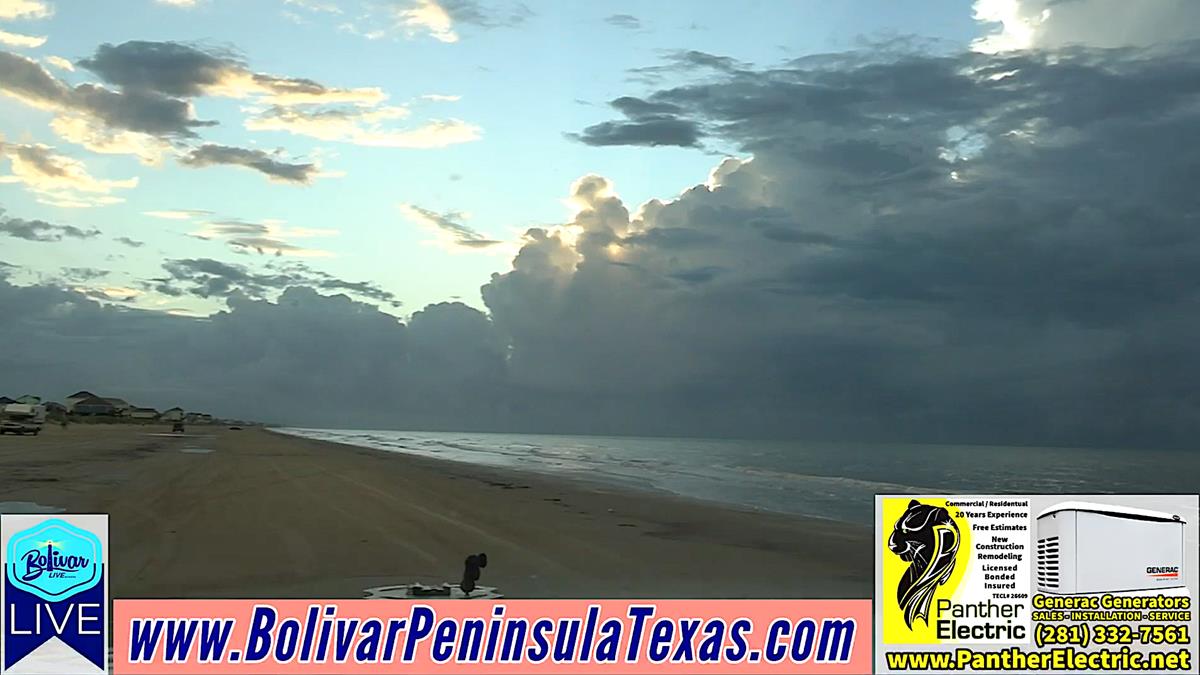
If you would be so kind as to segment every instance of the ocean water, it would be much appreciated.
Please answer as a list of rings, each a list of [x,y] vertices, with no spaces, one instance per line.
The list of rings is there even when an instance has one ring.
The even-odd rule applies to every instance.
[[[872,523],[874,493],[1039,493],[1062,494],[1153,493],[1195,493],[1200,491],[1200,452],[1032,447],[836,443],[436,432],[329,430],[288,428],[277,432],[394,452],[554,475],[675,494],[734,505],[864,524]]]

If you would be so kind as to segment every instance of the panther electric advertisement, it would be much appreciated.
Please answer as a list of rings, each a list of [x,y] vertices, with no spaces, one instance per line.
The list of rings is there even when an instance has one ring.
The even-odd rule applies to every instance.
[[[1171,672],[1195,672],[1197,571],[1197,495],[998,495],[994,496],[888,495],[876,497],[876,672]]]

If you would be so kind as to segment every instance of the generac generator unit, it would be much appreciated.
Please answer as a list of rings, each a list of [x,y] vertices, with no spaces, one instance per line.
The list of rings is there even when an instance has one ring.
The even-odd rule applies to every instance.
[[[1082,502],[1064,502],[1045,509],[1037,517],[1037,586],[1039,591],[1052,594],[1085,594],[1172,588],[1185,586],[1184,529],[1185,522],[1180,515],[1143,509]]]

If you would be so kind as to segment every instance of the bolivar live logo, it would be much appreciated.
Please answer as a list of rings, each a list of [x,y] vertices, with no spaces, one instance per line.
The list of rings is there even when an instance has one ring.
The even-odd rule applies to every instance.
[[[90,675],[106,672],[108,586],[106,561],[107,515],[60,516],[4,515],[0,524],[4,544],[3,629],[3,660],[0,672],[13,675],[25,672],[54,672],[63,675]]]

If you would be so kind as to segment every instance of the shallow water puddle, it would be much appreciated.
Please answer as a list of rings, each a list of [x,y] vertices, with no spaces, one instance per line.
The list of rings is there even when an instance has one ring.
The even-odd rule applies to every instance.
[[[365,599],[497,599],[505,597],[497,591],[496,587],[486,586],[477,586],[468,597],[456,584],[447,584],[450,588],[450,595],[414,595],[412,591],[414,587],[427,588],[432,588],[422,584],[405,584],[393,586],[387,586],[368,588],[363,591]]]
[[[38,504],[34,502],[12,501],[0,502],[0,514],[39,514],[62,513],[66,509],[57,507]]]
[[[192,454],[208,454],[214,452],[212,449],[195,447],[186,447],[178,450],[183,453]]]

